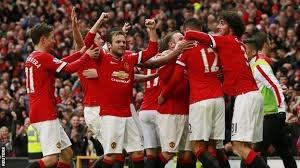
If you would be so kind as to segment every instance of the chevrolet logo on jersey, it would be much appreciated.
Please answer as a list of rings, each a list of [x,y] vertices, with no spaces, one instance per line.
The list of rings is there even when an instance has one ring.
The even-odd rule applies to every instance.
[[[112,74],[113,77],[116,77],[120,79],[125,79],[129,77],[129,74],[124,71],[114,71]]]

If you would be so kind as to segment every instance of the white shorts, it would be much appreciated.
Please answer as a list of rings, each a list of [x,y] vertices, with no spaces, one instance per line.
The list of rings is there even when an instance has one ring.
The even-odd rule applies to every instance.
[[[157,148],[160,147],[160,143],[158,131],[158,126],[156,122],[157,120],[158,112],[155,110],[145,110],[139,112],[139,119],[140,119],[143,132],[143,137],[147,137],[145,138],[144,139],[144,145],[145,149],[153,148]]]
[[[197,102],[190,105],[189,116],[189,122],[191,129],[190,140],[193,141],[198,141],[200,140],[209,141],[210,139],[215,140],[224,140],[225,138],[225,103],[223,97],[221,97],[217,98],[209,99]]]
[[[253,91],[245,94],[239,95],[237,96],[235,100],[233,116],[232,121],[231,140],[233,141],[237,141],[250,142],[254,143],[262,141],[263,135],[263,98],[260,92],[258,91]]]
[[[33,128],[37,131],[39,135],[39,139],[41,144],[43,156],[49,156],[47,155],[57,154],[61,153],[61,151],[68,147],[72,145],[69,138],[62,127],[58,119],[53,120],[44,121],[40,122],[31,124]]]
[[[123,149],[124,149],[128,152],[141,151],[144,149],[143,146],[138,130],[137,126],[132,117],[126,117],[108,116],[105,115],[100,117],[101,126],[100,124],[101,140],[104,151],[104,154],[117,153],[122,153]]]
[[[92,131],[98,140],[102,139],[101,138],[100,129],[100,106],[85,106],[84,109],[84,116],[86,124],[91,131]]]
[[[186,115],[180,115],[162,114],[158,114],[157,122],[159,130],[159,134],[162,151],[163,152],[177,153],[179,151],[191,151],[191,143],[189,140],[189,133],[188,116]]]
[[[134,105],[132,104],[130,104],[130,108],[132,116],[133,119],[138,129],[139,135],[143,144],[144,144],[144,139],[142,127],[142,124],[140,120],[137,112]]]
[[[217,140],[216,143],[216,149],[223,149],[224,147],[223,140]]]

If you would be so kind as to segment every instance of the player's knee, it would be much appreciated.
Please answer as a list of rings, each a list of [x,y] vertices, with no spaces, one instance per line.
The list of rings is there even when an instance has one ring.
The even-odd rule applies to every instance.
[[[66,161],[71,161],[73,157],[73,149],[72,151],[71,147],[67,147],[69,148],[64,149],[61,154],[61,158]]]
[[[140,157],[144,157],[144,151],[135,151],[137,152],[133,152],[131,155],[131,157],[136,158]]]
[[[240,142],[232,142],[232,149],[235,154],[239,155],[243,147],[243,144]]]
[[[164,152],[163,155],[167,160],[169,160],[173,158],[174,157],[176,153],[166,152]]]
[[[187,160],[193,158],[194,155],[193,154],[191,151],[180,151],[178,154],[178,158],[180,158],[184,160]]]
[[[58,156],[56,155],[52,155],[44,157],[44,159],[43,160],[46,167],[52,167],[57,165],[58,161]]]
[[[146,154],[149,155],[153,156],[157,156],[158,151],[156,150],[158,149],[146,149]]]

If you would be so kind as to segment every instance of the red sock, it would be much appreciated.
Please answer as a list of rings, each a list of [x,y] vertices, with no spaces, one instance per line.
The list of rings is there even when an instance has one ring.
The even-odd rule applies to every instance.
[[[208,151],[212,157],[217,158],[217,153],[215,149],[209,149]]]
[[[197,159],[198,158],[199,158],[200,155],[206,151],[208,150],[204,147],[201,147],[196,153],[195,155]]]
[[[104,159],[103,158],[103,163],[110,165],[113,165],[113,161],[112,160]]]
[[[143,156],[141,157],[133,157],[135,158],[132,157],[131,159],[133,163],[135,163],[139,162],[144,161],[144,157]]]
[[[165,164],[169,163],[168,162],[168,161],[162,154],[161,152],[159,155],[160,160]]]
[[[157,156],[151,155],[147,155],[147,159],[153,159],[157,158]]]
[[[192,165],[196,162],[192,159],[179,159],[178,162],[180,165]]]
[[[39,161],[38,159],[38,163],[40,167],[41,168],[46,168],[46,167],[42,159],[40,159]]]
[[[245,161],[245,162],[247,165],[251,165],[253,161],[257,155],[257,153],[253,150],[251,150],[248,155]]]
[[[71,165],[67,163],[59,162],[58,161],[57,167],[60,168],[71,168]]]
[[[121,153],[121,155],[117,155],[115,160],[119,162],[124,163],[124,157]]]

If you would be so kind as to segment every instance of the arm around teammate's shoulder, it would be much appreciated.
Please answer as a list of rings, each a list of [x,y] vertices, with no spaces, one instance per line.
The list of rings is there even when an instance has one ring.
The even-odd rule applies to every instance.
[[[99,48],[97,47],[95,48],[94,49],[92,45],[88,50],[85,51],[84,55],[77,60],[71,63],[67,64],[63,67],[63,71],[67,73],[73,73],[77,71],[85,64],[86,64],[88,60],[99,55]]]

